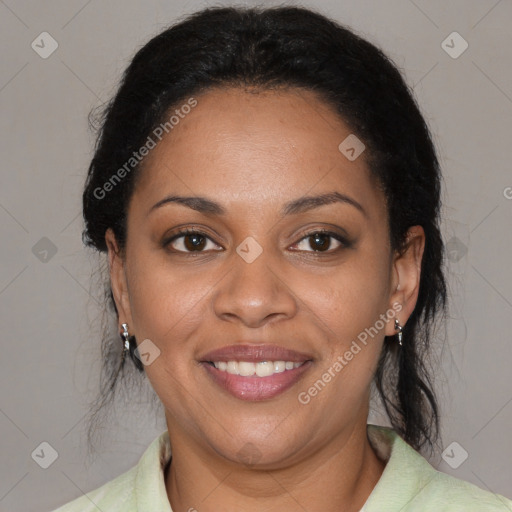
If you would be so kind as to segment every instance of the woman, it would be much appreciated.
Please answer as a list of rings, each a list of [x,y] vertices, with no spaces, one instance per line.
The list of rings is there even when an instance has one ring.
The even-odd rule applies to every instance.
[[[130,358],[138,371],[145,373],[165,410],[167,430],[154,440],[135,467],[100,488],[62,507],[58,511],[275,511],[512,511],[512,501],[434,470],[418,451],[426,446],[433,447],[438,436],[438,409],[425,364],[434,321],[446,311],[446,286],[442,269],[443,245],[439,229],[440,169],[428,128],[401,74],[379,49],[327,18],[303,8],[283,7],[269,9],[215,8],[198,12],[155,37],[138,52],[125,73],[119,90],[107,109],[83,195],[86,244],[108,254],[111,292],[124,349],[110,380],[113,385]],[[375,384],[394,428],[367,425],[371,388]]]

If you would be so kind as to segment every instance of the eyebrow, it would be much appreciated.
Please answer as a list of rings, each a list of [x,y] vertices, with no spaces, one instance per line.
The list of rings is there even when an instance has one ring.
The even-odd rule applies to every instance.
[[[357,209],[366,217],[369,216],[361,204],[352,198],[336,191],[315,196],[305,196],[289,202],[285,204],[280,213],[281,218],[288,215],[303,213],[318,207],[334,203],[350,204]],[[194,210],[207,215],[225,215],[227,212],[220,204],[208,198],[197,196],[182,196],[170,195],[157,202],[149,211],[148,215],[153,211],[165,205],[175,203],[184,205]]]

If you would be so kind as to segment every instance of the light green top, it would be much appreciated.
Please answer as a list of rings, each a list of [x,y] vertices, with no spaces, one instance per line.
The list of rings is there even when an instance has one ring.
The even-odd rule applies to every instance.
[[[378,456],[387,462],[384,471],[360,512],[512,512],[512,501],[503,496],[482,490],[474,485],[434,469],[425,458],[404,441],[395,431],[389,428],[369,424],[367,428],[368,437]],[[164,479],[164,468],[171,455],[167,429],[151,443],[135,466],[102,486],[64,505],[52,512],[172,512],[166,491]],[[200,503],[191,503],[189,508],[201,510]]]

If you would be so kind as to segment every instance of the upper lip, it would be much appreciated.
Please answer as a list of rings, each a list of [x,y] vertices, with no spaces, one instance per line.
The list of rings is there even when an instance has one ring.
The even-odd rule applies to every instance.
[[[204,362],[227,361],[246,361],[251,362],[274,361],[279,361],[304,362],[313,358],[310,355],[275,345],[269,344],[237,344],[222,347],[204,354],[199,360]]]

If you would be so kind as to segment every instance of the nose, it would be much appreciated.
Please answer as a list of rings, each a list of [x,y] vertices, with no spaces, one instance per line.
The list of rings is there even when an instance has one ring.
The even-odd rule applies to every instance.
[[[283,269],[284,262],[279,262],[278,257],[272,254],[270,250],[264,250],[253,260],[242,256],[234,250],[232,257],[228,263],[230,269],[223,279],[219,282],[218,287],[212,297],[215,314],[224,321],[239,322],[251,328],[256,328],[278,319],[291,318],[297,313],[297,301],[286,279]]]

